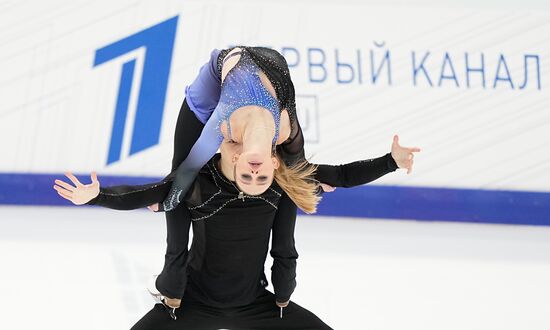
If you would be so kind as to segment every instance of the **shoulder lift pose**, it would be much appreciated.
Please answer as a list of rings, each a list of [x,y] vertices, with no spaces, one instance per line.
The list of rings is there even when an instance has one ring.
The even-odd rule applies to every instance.
[[[338,166],[308,164],[303,157],[303,137],[295,114],[294,91],[285,60],[277,52],[264,48],[241,47],[223,51],[213,51],[209,62],[202,67],[198,77],[187,89],[176,127],[173,172],[160,182],[138,186],[101,187],[94,172],[91,185],[83,185],[71,173],[67,175],[75,186],[57,179],[55,188],[61,196],[77,204],[94,204],[117,209],[133,209],[151,205],[166,211],[168,235],[164,269],[156,280],[156,287],[151,291],[164,303],[156,306],[135,325],[135,329],[156,329],[176,327],[166,322],[167,313],[163,312],[166,307],[176,324],[193,328],[234,327],[248,329],[323,329],[330,328],[310,312],[289,301],[295,286],[296,253],[293,236],[297,205],[307,212],[313,212],[319,199],[317,192],[319,181],[334,187],[349,187],[370,182],[400,167],[412,170],[413,154],[419,148],[402,148],[395,136],[391,152],[382,157]],[[266,291],[267,281],[263,268],[268,249],[270,233],[272,237],[271,255],[274,259],[271,278],[275,294]],[[194,233],[192,246],[188,251],[188,233],[192,223]],[[222,155],[214,155],[219,146]],[[282,307],[287,307],[283,318]]]

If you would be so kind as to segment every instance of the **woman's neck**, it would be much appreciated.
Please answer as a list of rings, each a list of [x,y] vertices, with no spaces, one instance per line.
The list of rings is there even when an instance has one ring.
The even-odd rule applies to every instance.
[[[263,155],[271,153],[272,144],[275,132],[274,122],[272,118],[265,116],[265,113],[260,113],[260,111],[255,111],[255,113],[250,116],[242,128],[242,142],[243,146],[242,153],[254,153]]]

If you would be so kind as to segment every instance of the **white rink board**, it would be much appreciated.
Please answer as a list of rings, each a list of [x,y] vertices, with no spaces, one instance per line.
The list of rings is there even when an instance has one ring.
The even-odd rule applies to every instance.
[[[550,8],[539,3],[506,2],[500,5],[477,5],[472,2],[457,6],[424,1],[419,7],[397,1],[385,6],[381,2],[201,1],[119,1],[110,3],[44,2],[7,3],[0,17],[6,28],[0,30],[1,71],[0,145],[3,153],[0,172],[58,173],[68,169],[81,173],[97,170],[102,174],[162,176],[168,170],[172,152],[173,129],[185,87],[193,79],[213,48],[223,48],[233,44],[268,45],[280,50],[284,47],[297,49],[302,61],[291,69],[302,113],[313,111],[306,132],[309,141],[306,148],[313,161],[336,163],[379,156],[389,151],[393,134],[399,133],[403,144],[420,146],[424,150],[415,160],[415,176],[386,176],[377,182],[390,185],[540,191],[550,191],[549,152],[550,100],[548,96]],[[123,153],[120,161],[106,165],[122,63],[133,58],[137,60],[128,117],[131,126],[145,53],[143,47],[94,68],[93,61],[96,50],[176,16],[178,21],[164,108],[158,144],[131,155]],[[320,48],[325,54],[326,80],[319,83],[310,81],[307,57],[309,48]],[[387,82],[385,65],[374,85],[371,80],[370,50],[375,51],[375,69],[381,63],[386,50],[390,51],[392,85]],[[485,62],[486,88],[481,87],[480,73],[470,73],[471,85],[467,88],[464,58],[466,53],[470,55],[471,68],[478,66],[482,52]],[[421,70],[416,76],[418,83],[414,86],[411,54],[415,50],[418,61],[429,51],[425,67],[435,86],[430,87]],[[336,50],[341,62],[353,65],[355,79],[349,83],[337,83]],[[525,56],[531,54],[539,57],[541,89],[537,88],[535,63],[529,59],[528,83],[523,90]],[[451,73],[448,62],[442,71],[445,53],[450,56],[458,85],[447,77],[439,87],[436,80]],[[493,89],[501,53],[505,59],[514,88],[501,78],[507,74],[502,64]],[[343,65],[338,72],[345,81],[351,72]],[[296,62],[296,53],[286,52],[290,65]],[[357,67],[356,54],[361,50],[361,71]],[[312,77],[319,77],[321,70],[313,66]],[[312,61],[319,64],[318,53],[313,52]],[[127,146],[131,133],[129,128],[124,137]],[[359,70],[362,74],[362,83],[357,82]],[[379,49],[373,42],[384,43]]]

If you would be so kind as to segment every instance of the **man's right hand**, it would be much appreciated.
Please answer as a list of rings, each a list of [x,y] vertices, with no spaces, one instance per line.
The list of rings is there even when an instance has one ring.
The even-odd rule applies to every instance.
[[[70,201],[76,205],[80,205],[85,204],[97,196],[98,196],[99,192],[100,185],[97,176],[96,172],[91,172],[91,184],[83,185],[71,172],[64,173],[68,179],[74,184],[74,186],[68,183],[61,180],[56,179],[53,187],[57,192],[60,196]]]

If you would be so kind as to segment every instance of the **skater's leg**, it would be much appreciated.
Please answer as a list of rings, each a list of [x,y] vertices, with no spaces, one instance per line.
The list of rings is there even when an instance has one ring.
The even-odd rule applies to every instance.
[[[228,319],[223,310],[191,301],[186,301],[180,308],[176,310],[176,320],[170,318],[163,305],[157,304],[130,329],[132,330],[179,330],[183,329],[206,330],[222,329],[227,328]]]
[[[171,171],[174,171],[187,156],[195,143],[198,139],[203,129],[204,125],[191,110],[186,99],[184,99],[178,117],[175,130],[174,141],[174,148]]]

